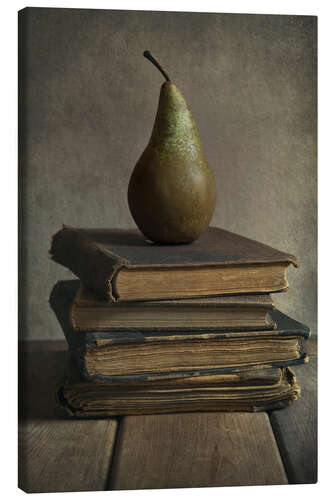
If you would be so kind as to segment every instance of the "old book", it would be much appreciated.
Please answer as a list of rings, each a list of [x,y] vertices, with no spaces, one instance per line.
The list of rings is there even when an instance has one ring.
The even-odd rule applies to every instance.
[[[271,329],[275,326],[269,313],[273,308],[273,302],[269,294],[259,295],[225,296],[218,297],[174,300],[129,302],[111,303],[106,300],[100,299],[92,292],[81,285],[78,290],[71,308],[71,320],[73,329],[82,331],[117,330],[185,330],[202,329],[206,330],[226,328],[231,329]]]
[[[69,374],[61,384],[58,393],[59,401],[71,416],[88,417],[158,413],[205,411],[259,411],[275,409],[284,407],[299,396],[300,389],[295,376],[289,368],[282,369],[271,367],[254,367],[250,369],[221,374],[214,374],[207,376],[194,376],[185,378],[160,381],[149,381],[133,384],[118,384],[86,382],[81,380],[77,373],[71,369]]]
[[[266,245],[218,228],[210,227],[194,243],[179,245],[160,245],[148,242],[138,230],[105,229],[78,229],[65,226],[53,237],[50,252],[52,259],[68,268],[90,289],[102,298],[109,301],[171,299],[210,296],[226,294],[259,293],[267,293],[287,290],[286,269],[291,263],[298,267],[298,262],[295,256],[274,249]]]
[[[116,382],[123,381],[155,380],[167,378],[175,378],[198,373],[205,375],[212,373],[223,373],[231,368],[236,369],[253,365],[269,365],[285,366],[306,361],[307,356],[304,350],[303,341],[310,333],[307,327],[276,310],[271,312],[272,317],[276,324],[276,330],[237,331],[221,330],[207,331],[194,329],[190,331],[182,330],[172,331],[158,330],[108,331],[74,331],[70,323],[69,312],[75,292],[72,283],[60,282],[53,290],[50,301],[62,327],[75,360],[83,377],[88,380]]]

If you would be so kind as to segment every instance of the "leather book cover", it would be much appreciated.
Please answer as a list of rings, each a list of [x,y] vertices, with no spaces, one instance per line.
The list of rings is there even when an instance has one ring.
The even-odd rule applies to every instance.
[[[170,245],[160,245],[149,241],[137,230],[113,229],[81,229],[64,226],[61,230],[53,236],[50,252],[51,258],[56,262],[68,268],[89,288],[95,291],[100,297],[104,297],[110,300],[117,300],[116,286],[117,276],[121,269],[168,269],[179,268],[183,269],[197,267],[214,268],[223,266],[279,264],[279,263],[299,265],[296,257],[290,254],[282,252],[266,245],[231,232],[215,227],[208,227],[197,240],[190,244]]]

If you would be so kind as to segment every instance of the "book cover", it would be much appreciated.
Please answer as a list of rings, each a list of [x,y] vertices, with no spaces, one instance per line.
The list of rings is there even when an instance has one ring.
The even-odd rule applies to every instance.
[[[215,371],[220,373],[234,369],[242,369],[255,364],[255,356],[259,356],[261,363],[281,367],[308,361],[303,341],[311,335],[309,328],[276,310],[271,313],[276,325],[276,330],[250,331],[187,331],[112,331],[82,332],[74,331],[70,322],[69,310],[80,282],[69,281],[57,283],[50,296],[50,303],[62,328],[71,350],[75,362],[78,366],[83,377],[88,380],[105,381],[135,381],[188,376],[198,372],[203,375]],[[212,367],[208,362],[212,360],[210,350],[220,349],[230,351],[230,359],[224,355],[225,364]],[[185,368],[173,366],[173,361],[184,350],[182,362],[189,365]],[[190,360],[200,360],[203,356],[205,366],[190,367]],[[104,370],[94,367],[95,359],[104,361]],[[153,369],[151,363],[158,356],[161,360],[161,365],[156,365],[156,370]],[[139,363],[145,358],[145,362],[131,371],[130,362]],[[274,357],[279,351],[282,357],[276,361]],[[125,353],[126,363],[122,364],[120,359]],[[168,365],[164,364],[166,354],[169,358]],[[154,357],[148,361],[148,354]],[[110,361],[104,360],[110,357]],[[115,370],[117,363],[119,368]]]
[[[128,300],[167,299],[242,293],[265,293],[287,290],[286,269],[290,264],[298,267],[298,260],[292,255],[280,251],[258,242],[216,227],[208,227],[197,240],[190,244],[174,245],[160,245],[150,242],[137,230],[107,229],[81,229],[65,226],[53,236],[50,252],[51,258],[56,262],[70,269],[86,286],[102,298],[113,301]]]
[[[74,330],[82,331],[115,330],[190,330],[203,328],[211,330],[215,328],[222,329],[271,329],[276,326],[269,313],[274,307],[273,301],[269,294],[259,294],[239,295],[186,299],[151,301],[112,302],[100,299],[96,295],[81,284],[76,293],[70,310],[71,323]]]
[[[289,368],[282,369],[270,367],[254,367],[250,369],[223,374],[214,374],[207,376],[197,376],[174,380],[122,385],[81,381],[78,375],[74,373],[70,364],[69,370],[70,374],[60,383],[58,391],[58,401],[71,417],[103,417],[121,415],[156,414],[180,412],[207,411],[264,411],[283,408],[299,397],[300,391],[295,375]]]

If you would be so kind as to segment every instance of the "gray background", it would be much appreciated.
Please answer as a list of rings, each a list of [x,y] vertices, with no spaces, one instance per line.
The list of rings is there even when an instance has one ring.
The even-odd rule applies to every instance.
[[[48,258],[51,236],[63,225],[94,227],[134,227],[127,204],[127,184],[135,164],[148,141],[156,112],[162,76],[141,54],[148,48],[166,69],[185,97],[195,117],[206,155],[214,172],[217,186],[217,204],[212,224],[234,231],[296,255],[301,263],[300,269],[288,269],[290,292],[274,295],[275,302],[285,312],[306,323],[316,332],[316,251],[317,241],[316,214],[316,124],[317,102],[316,89],[317,21],[316,17],[58,9],[28,8],[19,13],[20,46],[20,115],[19,174],[21,251],[20,258],[21,337],[33,339],[62,338],[61,330],[48,304],[49,293],[57,280],[74,278],[70,272]]]

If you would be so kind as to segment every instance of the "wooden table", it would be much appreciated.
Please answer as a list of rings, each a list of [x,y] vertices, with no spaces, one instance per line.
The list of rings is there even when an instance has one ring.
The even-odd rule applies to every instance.
[[[56,492],[195,487],[243,485],[265,485],[295,483],[314,483],[317,479],[317,469],[316,342],[312,340],[308,344],[308,350],[311,356],[309,364],[295,368],[302,390],[302,397],[286,409],[267,413],[195,413],[139,416],[132,416],[110,419],[69,419],[57,407],[55,395],[56,386],[63,374],[66,346],[65,342],[28,342],[21,345],[20,366],[19,476],[19,487],[27,492]]]

